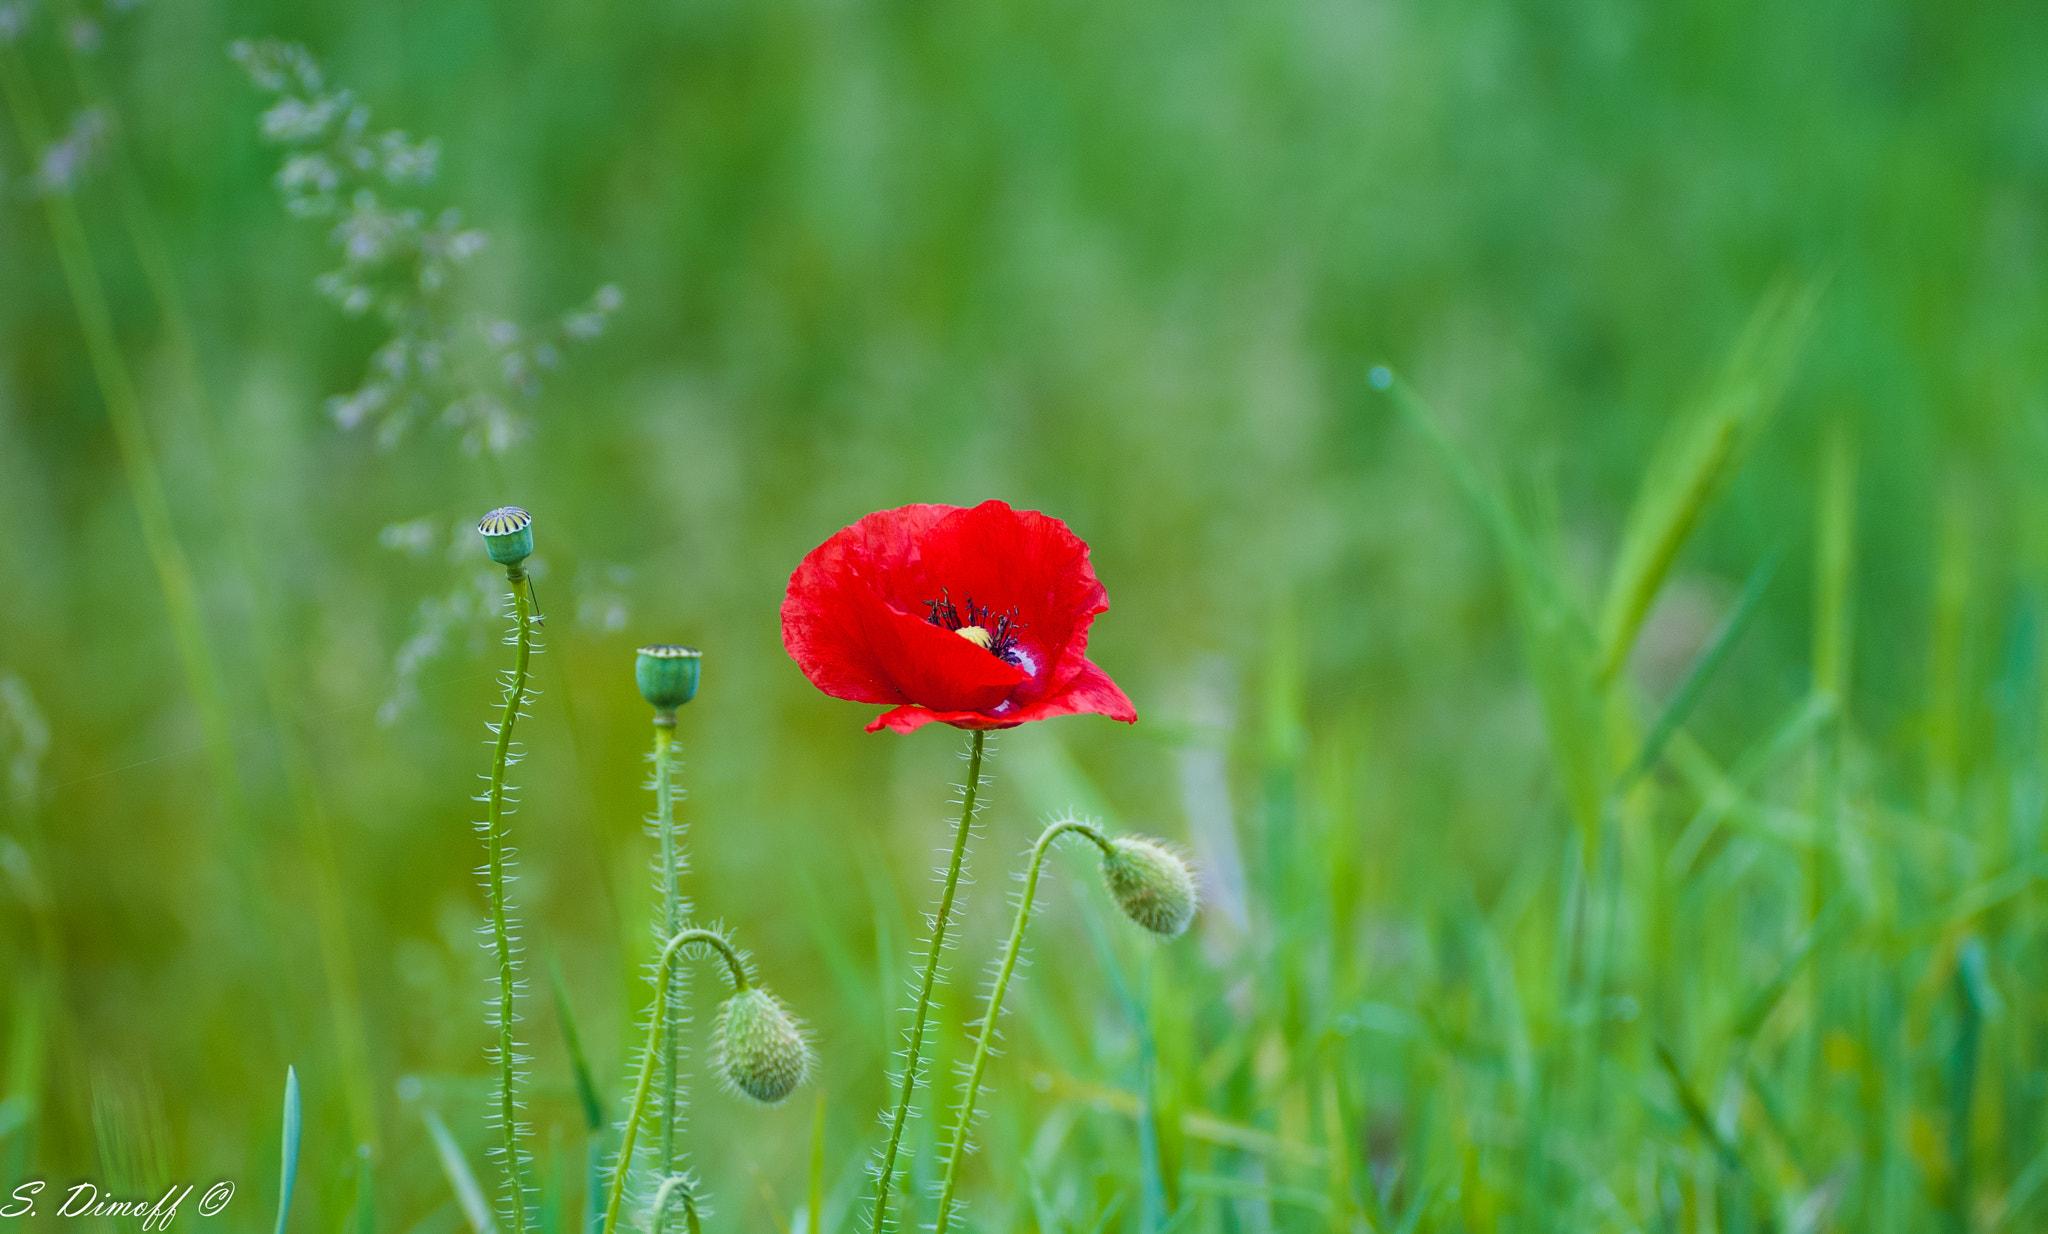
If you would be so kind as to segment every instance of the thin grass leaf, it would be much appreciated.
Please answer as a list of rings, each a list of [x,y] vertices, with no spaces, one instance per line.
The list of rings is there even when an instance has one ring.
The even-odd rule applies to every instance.
[[[1425,438],[1488,527],[1508,573],[1524,648],[1543,706],[1545,723],[1569,805],[1589,851],[1594,851],[1605,784],[1601,704],[1592,690],[1592,635],[1572,598],[1556,535],[1551,537],[1546,552],[1504,499],[1444,431],[1432,408],[1402,379],[1384,367],[1373,369],[1372,385],[1387,392],[1404,418]]]
[[[2048,1180],[2048,1146],[2043,1146],[2015,1176],[1984,1226],[1984,1234],[1994,1234],[2009,1227],[2030,1208]]]
[[[1329,1195],[1303,1188],[1209,1174],[1190,1174],[1185,1181],[1186,1190],[1192,1194],[1224,1198],[1257,1200],[1310,1210],[1328,1216],[1334,1209]]]
[[[1327,1168],[1330,1164],[1329,1151],[1320,1146],[1298,1142],[1203,1111],[1189,1110],[1181,1114],[1181,1132],[1190,1139],[1266,1158],[1280,1164],[1315,1169]],[[1079,1081],[1069,1076],[1048,1076],[1053,1091],[1108,1112],[1135,1120],[1141,1112],[1140,1099],[1136,1094]]]
[[[1781,554],[1774,547],[1754,569],[1739,596],[1705,648],[1696,656],[1686,675],[1645,738],[1638,753],[1618,782],[1617,791],[1625,792],[1657,762],[1671,736],[1683,725],[1708,685],[1749,626],[1775,572]]]
[[[821,1084],[816,1097],[812,1127],[807,1181],[805,1234],[821,1234],[824,1197],[826,1148],[826,1091]]]
[[[1984,913],[2020,895],[2042,880],[2048,879],[2048,854],[2029,859],[1993,877],[1969,887],[1927,921],[1902,931],[1898,937],[1901,944],[1908,947],[1927,945],[1943,935],[1963,930]]]
[[[434,1144],[439,1161],[473,1234],[494,1234],[495,1228],[488,1201],[469,1166],[460,1147],[438,1114],[431,1108],[422,1107],[421,1115]]]
[[[1955,811],[1963,772],[1963,742],[1966,680],[1966,640],[1974,583],[1972,538],[1967,497],[1961,480],[1952,482],[1943,500],[1934,603],[1929,641],[1926,741],[1928,812],[1937,823],[1946,823]]]
[[[1481,476],[1476,466],[1446,433],[1433,409],[1403,378],[1382,365],[1372,371],[1372,385],[1390,395],[1398,411],[1432,448],[1469,502],[1480,515],[1494,537],[1498,548],[1513,561],[1524,561],[1531,556],[1528,542],[1500,496]]]
[[[1694,1088],[1669,1048],[1661,1039],[1655,1039],[1652,1044],[1657,1059],[1672,1084],[1681,1108],[1687,1119],[1715,1151],[1730,1172],[1741,1170],[1742,1163],[1736,1148],[1723,1135],[1698,1092]]]
[[[1972,1122],[1977,1100],[1979,1063],[1986,1012],[1996,1003],[1996,993],[1990,993],[1982,939],[1972,938],[1959,949],[1954,977],[1958,1025],[1948,1061],[1949,1148],[1950,1160],[1949,1205],[1954,1229],[1970,1230],[1976,1161],[1972,1148]]]
[[[1715,829],[1732,815],[1755,807],[1746,790],[1812,740],[1835,714],[1835,700],[1816,692],[1799,701],[1765,738],[1743,754],[1732,769],[1724,773],[1704,750],[1680,731],[1667,742],[1675,765],[1700,798],[1700,806],[1666,859],[1666,870],[1674,878],[1686,877]]]
[[[1816,586],[1813,665],[1815,689],[1840,701],[1846,698],[1849,680],[1853,615],[1852,579],[1855,525],[1856,457],[1849,430],[1839,421],[1832,426],[1824,453],[1816,520]]]
[[[294,1193],[302,1130],[302,1111],[299,1084],[294,1067],[288,1066],[283,1102],[280,1156],[280,1190],[277,1214],[274,1226],[275,1234],[285,1234]]]
[[[550,984],[559,1024],[572,1067],[572,1072],[587,1130],[594,1133],[604,1130],[606,1126],[602,1099],[580,1039],[559,961],[551,957],[549,965]]]
[[[1416,1195],[1398,1226],[1394,1229],[1394,1234],[1413,1234],[1419,1227],[1423,1216],[1427,1213],[1432,1195],[1431,1189],[1426,1186],[1418,1187]]]
[[[1707,510],[1732,480],[1747,452],[1778,406],[1818,299],[1819,284],[1780,286],[1758,306],[1717,377],[1697,403],[1670,425],[1649,466],[1627,519],[1598,625],[1598,679],[1611,682],[1623,664],[1639,630],[1678,555]]]
[[[1818,945],[1828,934],[1844,911],[1844,902],[1838,897],[1827,905],[1796,941],[1772,977],[1748,1002],[1730,1026],[1729,1035],[1735,1042],[1746,1045],[1756,1034],[1789,988]]]

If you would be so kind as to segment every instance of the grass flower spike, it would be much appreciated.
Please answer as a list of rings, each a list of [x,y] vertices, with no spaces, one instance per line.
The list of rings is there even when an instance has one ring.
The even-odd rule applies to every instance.
[[[885,1142],[874,1168],[877,1185],[869,1228],[876,1234],[887,1230],[903,1132],[922,1073],[925,1036],[981,791],[987,732],[1059,715],[1093,713],[1134,724],[1136,709],[1108,675],[1086,658],[1087,635],[1094,617],[1108,609],[1107,592],[1093,573],[1087,545],[1058,519],[991,500],[971,508],[923,504],[876,512],[837,532],[804,558],[792,575],[782,608],[784,645],[811,683],[830,696],[890,707],[866,727],[908,733],[936,721],[970,731],[960,809],[924,956]]]

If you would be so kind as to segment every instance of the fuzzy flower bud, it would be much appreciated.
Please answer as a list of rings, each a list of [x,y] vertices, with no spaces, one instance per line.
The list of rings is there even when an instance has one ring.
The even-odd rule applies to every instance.
[[[477,528],[485,541],[488,553],[495,562],[513,568],[534,552],[534,539],[531,516],[524,509],[508,506],[492,510],[478,522]]]
[[[761,988],[751,988],[735,994],[720,1007],[714,1026],[714,1059],[726,1088],[763,1105],[777,1105],[809,1079],[815,1058],[805,1031],[779,1000]]]
[[[657,709],[670,711],[692,700],[698,689],[701,669],[701,654],[697,649],[674,644],[654,644],[638,649],[635,671],[636,683],[645,700]]]
[[[1180,857],[1156,841],[1122,836],[1110,841],[1115,853],[1104,856],[1103,871],[1113,897],[1130,919],[1151,932],[1170,938],[1178,936],[1188,927],[1199,903],[1198,889],[1191,871]]]

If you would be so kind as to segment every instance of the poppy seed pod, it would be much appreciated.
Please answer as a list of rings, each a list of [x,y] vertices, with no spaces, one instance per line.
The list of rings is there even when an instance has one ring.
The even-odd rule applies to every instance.
[[[749,988],[734,995],[721,1006],[714,1025],[714,1056],[717,1069],[729,1090],[764,1105],[778,1105],[810,1078],[814,1055],[804,1030],[780,1001],[763,989]]]
[[[1151,932],[1170,938],[1180,935],[1190,923],[1198,905],[1198,889],[1191,871],[1180,857],[1161,844],[1146,839],[1123,837],[1110,841],[1115,852],[1104,857],[1103,872],[1112,895],[1129,918]]]
[[[489,556],[499,564],[515,567],[534,552],[534,539],[531,515],[521,507],[505,506],[491,511],[478,521],[477,529],[484,538]]]
[[[673,644],[655,644],[638,648],[635,670],[636,683],[644,699],[658,710],[670,711],[692,700],[698,689],[701,670],[701,653],[695,648]]]

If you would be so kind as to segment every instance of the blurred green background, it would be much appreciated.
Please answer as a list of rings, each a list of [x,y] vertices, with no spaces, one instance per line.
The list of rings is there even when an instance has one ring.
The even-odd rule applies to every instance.
[[[729,923],[820,1035],[826,1229],[853,1229],[959,737],[863,735],[867,709],[817,695],[781,650],[776,606],[801,553],[871,508],[999,497],[1064,517],[1090,544],[1113,603],[1090,647],[1139,706],[1134,730],[1087,716],[1004,734],[933,1072],[947,1092],[1015,864],[1044,817],[1070,807],[1191,845],[1213,897],[1196,937],[1156,947],[1115,920],[1084,860],[1054,873],[968,1180],[974,1229],[1092,1230],[2039,1229],[2048,1163],[2041,701],[2048,15],[2030,4],[1324,0],[690,0],[297,4],[168,0],[101,9],[18,0],[0,12],[10,125],[0,143],[0,741],[6,894],[0,901],[0,1179],[237,1179],[236,1229],[270,1221],[283,1071],[296,1064],[308,1101],[298,1227],[448,1234],[464,1222],[420,1115],[444,1117],[488,1188],[475,792],[504,652],[470,521],[505,501],[535,512],[547,624],[516,834],[540,1178],[564,1212],[580,1206],[585,1137],[545,973],[558,960],[607,1102],[616,1107],[645,989],[647,712],[630,685],[633,647],[672,639],[704,649],[705,687],[680,724],[698,912]],[[616,284],[624,307],[515,410],[531,437],[481,454],[427,417],[389,445],[326,414],[391,332],[316,295],[333,225],[283,210],[256,118],[269,104],[223,50],[238,36],[298,40],[386,127],[441,140],[435,181],[379,193],[490,233],[443,298],[453,316],[542,322]],[[1778,412],[1680,550],[1621,675],[1539,690],[1530,669],[1595,626],[1647,463],[1775,286],[1822,289]],[[813,1099],[757,1114],[699,1084],[690,1143],[726,1228],[785,1229],[806,1201]],[[1619,773],[1760,560],[1782,563],[1661,770],[1573,827],[1572,759]],[[1367,373],[1397,368],[1542,549],[1543,583],[1521,588],[1453,474]],[[80,322],[80,252],[136,396],[127,438]],[[168,550],[187,560],[199,626],[181,641],[161,580]],[[348,1024],[364,1034],[369,1123],[349,1116]],[[918,1178],[933,1176],[937,1109],[916,1125]],[[70,132],[83,160],[66,176],[44,143]],[[149,542],[150,475],[169,517]],[[358,989],[334,994],[339,939]]]

